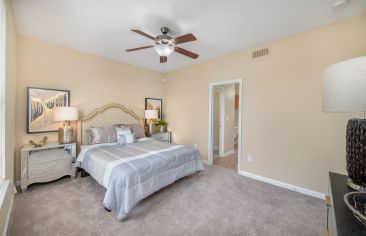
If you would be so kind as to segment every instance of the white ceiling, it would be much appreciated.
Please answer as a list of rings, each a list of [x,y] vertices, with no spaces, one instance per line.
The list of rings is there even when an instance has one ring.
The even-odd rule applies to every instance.
[[[331,5],[337,0],[187,0],[42,0],[12,0],[17,29],[20,34],[27,37],[33,38],[135,65],[157,71],[164,72],[170,71],[243,49],[250,48],[278,39],[322,26],[366,12],[366,0],[351,0],[345,5],[334,10]],[[168,62],[164,64],[159,64],[159,57],[153,49],[149,49],[126,53],[125,49],[153,44],[151,40],[130,31],[131,28],[139,29],[154,36],[160,33],[160,26],[168,26],[171,30],[171,36],[177,36],[187,33],[193,33],[199,40],[179,45],[184,48],[197,53],[201,56],[196,60],[174,53],[168,58]]]

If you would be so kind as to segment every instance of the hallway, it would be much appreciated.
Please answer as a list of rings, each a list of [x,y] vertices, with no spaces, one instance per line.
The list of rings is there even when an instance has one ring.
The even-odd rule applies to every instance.
[[[232,154],[226,157],[219,157],[219,155],[218,151],[215,151],[214,153],[214,157],[213,164],[216,165],[224,167],[232,170],[236,173],[238,169],[237,165],[238,167],[238,146],[236,143],[235,148],[235,152]]]

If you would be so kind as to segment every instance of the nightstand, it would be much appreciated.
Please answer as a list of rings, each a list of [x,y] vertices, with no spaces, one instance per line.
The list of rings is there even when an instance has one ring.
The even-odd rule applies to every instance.
[[[76,159],[76,143],[66,144],[48,143],[44,146],[40,147],[34,147],[31,145],[25,145],[21,150],[21,188],[23,193],[27,190],[27,186],[33,183],[46,182],[52,181],[57,179],[66,175],[70,175],[71,177],[75,177],[75,167],[74,163]]]
[[[157,132],[152,134],[151,137],[151,138],[162,141],[167,142],[169,142],[170,144],[171,140],[171,132],[167,131],[169,132]]]
[[[348,176],[331,172],[329,172],[329,196],[326,197],[327,215],[327,223],[324,228],[323,235],[326,236],[350,236],[348,235],[357,236],[362,236],[366,235],[366,227],[354,216],[352,212],[347,206],[344,201],[344,194],[354,191],[347,184]]]

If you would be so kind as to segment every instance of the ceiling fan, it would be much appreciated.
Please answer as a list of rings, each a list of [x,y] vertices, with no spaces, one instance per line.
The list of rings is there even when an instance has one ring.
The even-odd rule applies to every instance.
[[[198,54],[192,52],[177,46],[176,45],[196,40],[196,38],[192,33],[187,34],[174,38],[168,35],[169,28],[165,27],[161,27],[162,34],[154,37],[141,31],[136,29],[132,29],[132,31],[155,41],[155,45],[152,45],[135,48],[125,50],[128,52],[139,50],[143,49],[152,48],[159,54],[160,58],[160,63],[167,63],[167,57],[174,51],[181,54],[194,59],[198,58]]]

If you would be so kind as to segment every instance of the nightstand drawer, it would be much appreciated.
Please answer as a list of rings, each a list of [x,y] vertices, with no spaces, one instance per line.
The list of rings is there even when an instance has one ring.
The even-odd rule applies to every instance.
[[[44,150],[34,151],[30,152],[28,158],[28,163],[31,164],[41,163],[45,162],[58,160],[61,159],[69,159],[71,158],[69,154],[65,151],[63,147],[61,148],[57,148]]]
[[[154,134],[154,139],[158,140],[165,141],[169,140],[169,134],[167,133],[160,133],[158,134]]]
[[[70,157],[66,158],[57,160],[34,164],[29,164],[28,169],[28,178],[31,179],[40,177],[53,175],[60,172],[71,169],[71,161]]]

